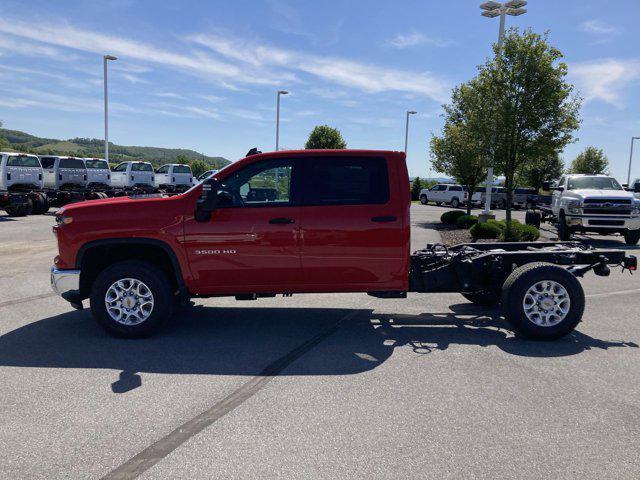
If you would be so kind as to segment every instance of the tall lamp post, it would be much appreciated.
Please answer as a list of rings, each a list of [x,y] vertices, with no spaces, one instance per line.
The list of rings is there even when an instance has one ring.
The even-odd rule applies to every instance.
[[[418,113],[415,111],[407,111],[406,114],[406,119],[405,138],[405,142],[404,149],[405,155],[406,157],[408,142],[409,120],[409,115],[413,115]]]
[[[627,183],[630,187],[630,180],[631,172],[632,160],[633,152],[634,140],[640,140],[640,137],[632,137],[631,140],[631,144],[629,161],[628,172]]]
[[[279,149],[279,135],[280,115],[280,96],[282,95],[286,95],[290,92],[282,90],[278,90],[277,93],[277,97],[276,120],[276,139],[275,150],[278,151]]]
[[[105,160],[109,163],[109,151],[108,128],[108,75],[107,62],[117,60],[117,57],[112,55],[103,55],[104,89],[104,117],[105,139]]]
[[[488,18],[500,17],[498,44],[499,49],[501,47],[504,39],[505,23],[505,15],[518,16],[528,12],[523,7],[527,5],[527,0],[512,0],[504,3],[493,1],[488,1],[480,5],[482,11],[481,15]],[[491,195],[493,180],[493,166],[489,166],[488,171],[486,186],[485,208],[481,216],[482,221],[495,217],[491,212]]]

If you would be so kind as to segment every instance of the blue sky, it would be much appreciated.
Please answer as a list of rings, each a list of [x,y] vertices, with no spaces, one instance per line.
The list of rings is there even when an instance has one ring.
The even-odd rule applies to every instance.
[[[54,138],[103,137],[102,84],[102,54],[116,54],[120,59],[110,63],[110,138],[114,143],[188,148],[236,160],[254,145],[265,151],[275,148],[275,91],[280,88],[292,93],[282,99],[280,144],[284,148],[301,148],[314,125],[327,123],[340,129],[350,148],[403,149],[405,110],[419,111],[411,120],[408,160],[411,175],[429,175],[428,139],[442,127],[441,104],[447,101],[452,87],[474,76],[478,64],[483,62],[498,34],[498,20],[480,17],[479,1],[436,2],[425,0],[397,2],[379,1],[188,1],[174,2],[119,0],[51,1],[0,0],[0,117],[7,127]],[[640,38],[637,33],[640,10],[639,0],[604,0],[563,1],[529,0],[527,15],[507,18],[507,26],[532,27],[536,32],[550,31],[551,42],[565,53],[571,79],[585,99],[579,141],[566,148],[563,157],[567,163],[589,144],[605,149],[616,177],[625,180],[631,135],[640,136]],[[637,157],[633,174],[640,177],[640,144]]]

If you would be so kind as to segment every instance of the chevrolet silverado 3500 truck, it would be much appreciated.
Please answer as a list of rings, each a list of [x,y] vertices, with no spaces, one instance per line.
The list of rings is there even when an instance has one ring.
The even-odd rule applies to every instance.
[[[148,336],[169,319],[175,306],[197,297],[234,296],[241,301],[284,294],[330,292],[363,292],[378,298],[405,298],[408,292],[459,292],[475,304],[501,305],[506,319],[517,332],[534,339],[555,339],[572,331],[581,319],[586,300],[578,278],[591,270],[597,275],[608,276],[610,264],[635,271],[637,259],[619,250],[595,250],[576,243],[509,243],[444,245],[426,245],[424,249],[410,254],[410,191],[404,152],[349,150],[303,150],[251,155],[230,165],[183,194],[167,197],[160,195],[124,197],[88,201],[67,206],[57,212],[55,231],[59,249],[51,273],[52,288],[77,309],[88,298],[94,318],[111,334],[126,337]]]

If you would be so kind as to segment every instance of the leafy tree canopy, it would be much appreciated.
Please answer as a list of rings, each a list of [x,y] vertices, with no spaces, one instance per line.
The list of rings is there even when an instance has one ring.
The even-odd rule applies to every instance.
[[[338,129],[336,129],[325,125],[316,126],[310,134],[308,139],[305,145],[305,149],[345,149],[347,145]]]
[[[570,173],[587,174],[608,174],[609,163],[607,158],[602,149],[591,146],[589,146],[572,161],[569,171]]]

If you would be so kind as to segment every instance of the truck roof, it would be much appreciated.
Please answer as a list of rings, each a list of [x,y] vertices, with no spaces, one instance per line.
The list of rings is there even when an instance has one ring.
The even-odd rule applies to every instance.
[[[261,153],[255,154],[245,158],[268,158],[276,156],[279,158],[288,157],[329,156],[333,157],[348,156],[374,156],[405,155],[404,152],[387,150],[353,149],[302,149],[300,150],[284,150]]]
[[[37,155],[28,153],[20,152],[0,152],[0,155],[15,155],[26,156],[30,156],[37,157]]]
[[[567,174],[564,176],[571,177],[597,177],[612,178],[611,175],[599,174]]]

